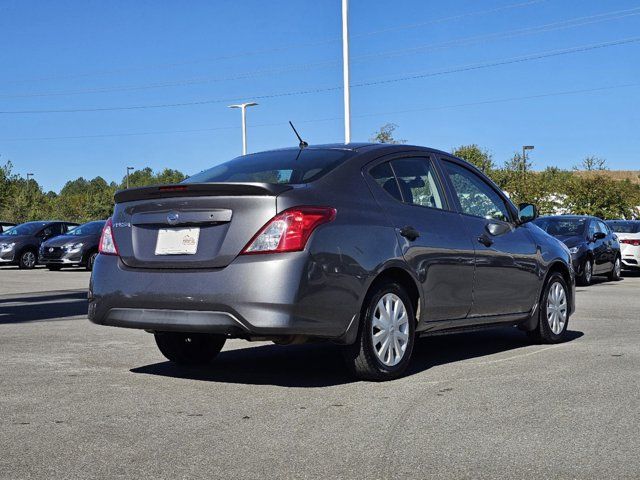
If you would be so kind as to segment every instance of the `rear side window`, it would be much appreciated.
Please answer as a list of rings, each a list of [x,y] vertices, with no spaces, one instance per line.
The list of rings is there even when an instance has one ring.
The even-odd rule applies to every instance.
[[[443,208],[442,196],[439,191],[436,179],[430,161],[424,158],[408,158],[404,159],[392,160],[391,165],[396,177],[404,202],[409,204],[441,209]]]
[[[383,188],[386,192],[397,200],[402,202],[402,197],[397,183],[389,162],[385,162],[376,166],[369,171],[370,174],[382,189]]]
[[[280,184],[298,184],[309,183],[322,177],[353,155],[354,151],[333,149],[291,149],[265,152],[242,156],[221,164],[190,177],[181,183],[234,182],[254,182]]]
[[[449,177],[463,213],[488,219],[496,219],[509,222],[510,218],[509,210],[506,204],[498,193],[486,182],[480,177],[471,171],[455,163],[443,159],[442,161]]]

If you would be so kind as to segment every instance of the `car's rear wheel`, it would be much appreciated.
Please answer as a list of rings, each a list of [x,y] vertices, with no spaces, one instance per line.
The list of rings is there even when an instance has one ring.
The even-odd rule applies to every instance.
[[[361,379],[378,381],[387,380],[399,377],[406,369],[410,361],[415,339],[415,317],[412,302],[402,286],[394,282],[385,282],[374,288],[367,297],[361,317],[358,335],[355,344],[344,347],[344,355],[347,366],[355,376]]]
[[[98,252],[91,252],[87,258],[86,262],[85,267],[87,271],[92,271],[95,261],[98,255]]]
[[[619,256],[616,256],[616,257],[613,268],[612,269],[608,276],[608,280],[611,281],[617,281],[621,279],[621,275],[622,267],[621,260]]]
[[[587,257],[584,262],[581,275],[577,279],[578,283],[583,286],[587,286],[591,284],[593,275],[593,261],[591,258]]]
[[[548,279],[542,297],[539,308],[539,319],[537,328],[529,334],[531,338],[540,343],[557,343],[563,341],[567,330],[569,319],[569,309],[568,288],[564,279],[561,274],[557,272],[553,272]]]
[[[195,333],[159,332],[154,334],[157,345],[162,354],[169,360],[180,365],[201,365],[209,363],[214,359],[224,346],[226,337],[222,335]]]
[[[25,250],[20,254],[19,261],[19,269],[33,269],[37,262],[37,257],[36,253],[32,250]]]

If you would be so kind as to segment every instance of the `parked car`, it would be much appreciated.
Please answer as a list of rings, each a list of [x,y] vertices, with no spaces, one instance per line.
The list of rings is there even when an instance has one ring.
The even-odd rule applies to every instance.
[[[640,220],[613,220],[606,223],[619,239],[621,250],[622,265],[623,269],[636,270],[640,270]]]
[[[537,341],[552,343],[563,341],[574,305],[574,279],[569,249],[528,222],[537,217],[534,205],[524,205],[518,210],[495,184],[471,165],[442,151],[404,145],[349,144],[278,150],[242,156],[195,175],[180,184],[129,189],[116,193],[114,214],[105,227],[90,284],[89,317],[94,323],[152,331],[160,351],[171,361],[181,364],[203,364],[212,360],[228,338],[267,339],[283,344],[322,338],[341,345],[347,365],[358,378],[382,380],[400,376],[410,361],[416,335],[497,325],[517,325]]]
[[[96,258],[98,254],[98,245],[100,236],[106,221],[94,221],[79,226],[62,235],[53,238],[42,243],[39,250],[39,259],[40,263],[44,264],[51,270],[59,270],[65,266],[84,266],[87,270],[91,271]]]
[[[38,262],[38,252],[40,244],[44,241],[67,232],[71,228],[77,226],[77,224],[68,222],[56,221],[34,221],[21,224],[14,227],[5,232],[0,235],[0,265],[7,264],[17,264],[20,268],[33,269]]]
[[[618,239],[604,221],[596,217],[586,216],[561,215],[540,217],[533,222],[546,232],[564,242],[569,248],[571,253],[573,266],[576,273],[577,282],[582,285],[590,285],[594,275],[607,275],[610,281],[618,281],[621,276],[621,251]]]
[[[14,227],[17,225],[14,223],[8,222],[4,222],[0,221],[0,235],[5,232],[9,229]]]

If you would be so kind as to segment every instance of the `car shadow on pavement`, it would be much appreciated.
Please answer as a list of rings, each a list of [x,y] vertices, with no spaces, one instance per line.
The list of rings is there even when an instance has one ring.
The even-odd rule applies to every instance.
[[[75,316],[86,316],[88,307],[86,290],[50,292],[40,295],[31,293],[27,296],[13,295],[6,297],[0,298],[0,325],[52,320],[59,320]]]
[[[350,383],[357,381],[349,375],[343,362],[339,347],[325,343],[289,346],[263,345],[237,349],[221,352],[213,363],[206,367],[181,367],[169,362],[156,363],[131,369],[133,373],[215,382],[281,386],[285,387],[308,388],[324,387]],[[438,365],[452,363],[499,353],[532,345],[524,333],[514,328],[508,327],[475,332],[433,336],[420,339],[416,342],[413,359],[405,376],[413,375]],[[584,333],[577,331],[567,331],[567,342],[581,337]]]

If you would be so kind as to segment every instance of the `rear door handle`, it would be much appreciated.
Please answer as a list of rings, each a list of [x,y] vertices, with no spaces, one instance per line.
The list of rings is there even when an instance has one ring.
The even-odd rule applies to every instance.
[[[477,237],[477,241],[482,244],[486,247],[490,247],[494,242],[492,239],[485,234],[482,234]]]
[[[411,241],[415,241],[420,235],[419,231],[414,228],[415,227],[410,226],[406,226],[400,229],[400,235],[406,238]]]

